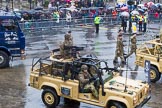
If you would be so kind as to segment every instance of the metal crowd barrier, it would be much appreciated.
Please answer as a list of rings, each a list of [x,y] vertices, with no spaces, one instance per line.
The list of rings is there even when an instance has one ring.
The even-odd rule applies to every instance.
[[[85,25],[93,25],[94,23],[94,18],[86,18],[84,17],[80,19],[76,18],[72,18],[71,21],[66,21],[66,19],[59,19],[59,22],[57,22],[57,21],[53,19],[42,20],[28,21],[30,20],[26,21],[20,22],[20,26],[22,29],[23,30],[37,30],[42,29],[55,28],[70,27],[75,27]],[[101,24],[102,25],[110,25],[121,24],[121,18],[119,16],[116,16],[112,17],[102,17]],[[154,18],[154,15],[149,15],[148,19],[150,24],[150,22],[153,23],[161,23],[162,21],[162,15],[158,18]]]
[[[55,20],[51,19],[47,20],[43,20],[39,21],[41,20],[29,21],[31,20],[20,22],[20,26],[22,29],[23,30],[34,30],[46,28],[53,28],[66,27],[70,26],[72,27],[86,25],[93,25],[94,23],[94,18],[85,18],[83,17],[82,19],[72,18],[71,21],[66,21],[66,19],[61,19],[60,18],[59,23]],[[119,17],[103,17],[101,21],[101,24],[106,25],[104,24],[108,25],[107,24],[109,25],[120,24],[121,21]]]

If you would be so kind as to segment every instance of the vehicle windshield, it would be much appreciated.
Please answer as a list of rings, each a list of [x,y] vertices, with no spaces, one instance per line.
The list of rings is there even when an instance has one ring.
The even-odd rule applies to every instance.
[[[16,23],[15,23],[14,19],[3,19],[2,21],[1,19],[2,26],[3,26],[5,31],[17,31],[17,27],[18,28]]]
[[[113,76],[112,70],[111,72],[109,69],[109,67],[108,67],[106,62],[105,61],[101,61],[99,64],[99,69],[102,76],[103,77],[101,77],[104,83],[111,79]]]
[[[157,55],[159,54],[161,57],[162,53],[162,45],[160,44],[148,43],[146,43],[140,47],[139,50],[141,53],[152,55],[152,56]]]

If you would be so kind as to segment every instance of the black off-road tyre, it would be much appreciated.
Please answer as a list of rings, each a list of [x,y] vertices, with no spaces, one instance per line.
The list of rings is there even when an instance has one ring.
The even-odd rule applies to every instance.
[[[156,82],[160,79],[161,75],[161,74],[156,67],[152,66],[150,68],[150,78],[151,82],[155,83]]]
[[[45,89],[42,93],[42,100],[45,105],[49,108],[54,108],[59,104],[60,100],[60,98],[54,90],[50,89]]]
[[[0,68],[10,67],[9,66],[9,56],[6,52],[2,51],[0,51]]]
[[[126,108],[126,106],[119,102],[112,101],[107,108]]]

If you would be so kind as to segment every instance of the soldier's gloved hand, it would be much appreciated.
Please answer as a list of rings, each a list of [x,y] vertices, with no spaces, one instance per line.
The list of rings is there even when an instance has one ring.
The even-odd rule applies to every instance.
[[[93,77],[89,79],[89,82],[91,82],[97,79]]]

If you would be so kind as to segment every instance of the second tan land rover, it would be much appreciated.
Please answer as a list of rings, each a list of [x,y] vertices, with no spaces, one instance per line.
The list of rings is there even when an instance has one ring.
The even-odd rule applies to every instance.
[[[151,82],[155,82],[159,80],[161,76],[162,70],[162,43],[161,43],[159,38],[152,40],[146,42],[139,47],[136,51],[136,64],[142,67],[144,67],[145,63],[146,60],[150,61],[151,66],[150,69],[150,78]]]
[[[107,108],[141,108],[150,98],[149,92],[150,90],[149,85],[145,82],[143,82],[139,80],[134,80],[126,78],[119,76],[119,74],[116,69],[108,67],[107,62],[98,60],[97,58],[94,58],[90,56],[86,56],[77,58],[64,59],[59,57],[59,55],[56,56],[54,55],[49,58],[42,59],[38,59],[36,62],[33,62],[31,71],[30,76],[30,87],[37,88],[35,89],[43,90],[42,95],[42,100],[47,107],[52,108],[56,107],[59,103],[60,101],[60,97],[64,97],[64,100],[71,100],[68,102],[75,103],[73,102],[78,103],[82,102],[90,104]],[[91,91],[80,88],[78,77],[82,65],[87,65],[89,69],[89,74],[97,79],[94,81],[94,85],[99,94],[99,98],[97,99],[93,96]]]

